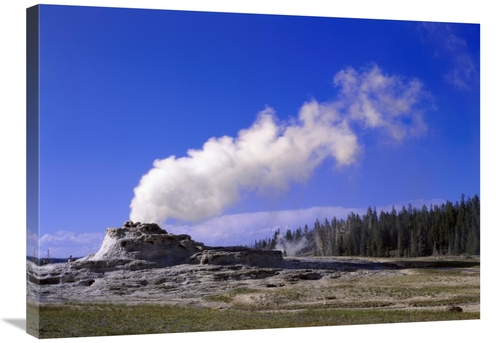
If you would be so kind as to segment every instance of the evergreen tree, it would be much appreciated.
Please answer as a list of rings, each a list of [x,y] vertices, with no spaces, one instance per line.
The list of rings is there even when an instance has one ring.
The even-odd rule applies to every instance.
[[[336,218],[335,216],[332,220],[331,229],[330,227],[331,233],[331,240],[330,244],[331,254],[333,256],[337,255],[336,249],[337,239],[337,227],[338,223]]]
[[[418,209],[409,204],[398,212],[393,206],[391,212],[380,211],[378,215],[376,208],[368,207],[366,213],[360,217],[359,214],[349,213],[346,219],[338,219],[334,216],[330,223],[326,217],[322,225],[317,218],[311,231],[307,225],[294,231],[288,228],[283,238],[278,229],[272,237],[254,242],[254,247],[261,249],[275,249],[279,241],[285,241],[289,243],[306,241],[306,245],[303,251],[323,256],[371,256],[380,257],[387,256],[412,257],[447,254],[459,255],[463,254],[476,255],[480,254],[480,203],[477,194],[472,198],[467,198],[462,194],[460,201],[453,203],[449,201],[439,205],[431,205],[429,210],[425,205]]]

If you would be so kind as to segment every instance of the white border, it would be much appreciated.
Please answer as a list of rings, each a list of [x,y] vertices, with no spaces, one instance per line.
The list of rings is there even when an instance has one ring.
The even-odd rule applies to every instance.
[[[498,211],[498,183],[495,178],[498,174],[498,136],[495,131],[498,126],[496,96],[499,73],[495,62],[500,60],[498,44],[499,25],[493,0],[462,1],[422,0],[418,1],[356,0],[332,2],[329,6],[325,0],[291,1],[260,0],[222,1],[183,0],[179,1],[117,1],[105,0],[101,1],[56,1],[49,4],[142,8],[171,9],[272,14],[304,15],[383,19],[438,21],[476,23],[481,23],[481,179],[482,231],[481,320],[448,322],[352,326],[297,329],[286,329],[157,335],[80,338],[78,342],[134,342],[138,339],[146,339],[151,342],[178,341],[188,342],[203,339],[231,342],[238,339],[302,342],[307,340],[387,342],[391,341],[420,342],[425,341],[432,342],[441,341],[454,342],[491,341],[490,337],[498,336],[492,329],[496,323],[498,298],[495,292],[495,274],[498,269],[494,264],[498,258],[494,253],[497,245],[499,228],[493,220],[493,211]],[[2,1],[0,7],[1,81],[0,112],[0,182],[1,186],[0,207],[3,245],[0,250],[2,267],[0,311],[0,331],[4,337],[18,341],[36,340],[21,329],[11,324],[8,320],[25,318],[25,79],[25,8],[38,4],[31,1]],[[71,339],[57,339],[62,343]]]

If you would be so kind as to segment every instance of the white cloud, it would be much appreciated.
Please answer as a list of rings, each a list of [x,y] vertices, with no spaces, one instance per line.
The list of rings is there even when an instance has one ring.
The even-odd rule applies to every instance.
[[[32,231],[28,229],[26,232],[26,254],[29,256],[36,256],[39,248],[39,239],[37,233]]]
[[[476,81],[479,75],[478,65],[469,51],[466,40],[458,36],[451,30],[450,26],[447,26],[446,35],[446,43],[444,46],[448,52],[452,62],[451,65],[451,69],[445,76],[446,80],[459,89],[470,89],[472,82]]]
[[[294,230],[307,224],[311,230],[316,218],[322,222],[326,219],[330,220],[334,217],[341,218],[346,218],[348,213],[352,212],[357,213],[363,213],[366,209],[335,207],[313,207],[305,209],[261,212],[226,215],[215,217],[197,224],[191,225],[163,225],[164,229],[175,234],[186,233],[190,234],[194,240],[202,242],[208,245],[219,245],[223,246],[232,245],[250,245],[256,240],[264,239],[273,235],[273,234],[279,227],[283,233],[286,228]]]
[[[248,129],[242,129],[235,138],[226,136],[209,139],[200,150],[190,149],[185,157],[172,156],[154,161],[152,169],[142,177],[139,184],[134,190],[130,216],[133,221],[150,222],[162,222],[168,218],[173,218],[188,222],[197,222],[222,215],[224,210],[238,201],[242,191],[265,194],[271,190],[285,192],[290,184],[306,181],[311,175],[314,169],[328,157],[332,157],[338,167],[353,164],[363,148],[354,129],[360,125],[363,129],[380,129],[393,139],[398,140],[425,131],[425,126],[420,112],[415,106],[425,95],[418,80],[405,81],[401,77],[384,75],[378,66],[374,65],[361,73],[350,68],[340,71],[334,78],[335,85],[340,88],[338,98],[332,102],[322,103],[312,100],[303,104],[297,117],[287,122],[279,122],[273,109],[266,108],[258,114],[256,121]]]
[[[349,213],[364,215],[368,208],[348,208],[337,206],[326,206],[324,207],[314,207],[303,209],[234,214],[215,217],[197,224],[189,225],[161,225],[166,231],[176,234],[187,233],[195,240],[210,246],[250,245],[256,240],[265,239],[272,236],[278,228],[283,235],[288,228],[293,231],[306,225],[312,229],[317,218],[323,224],[326,218],[330,221],[335,217],[339,219],[346,219]],[[391,212],[393,207],[399,212],[404,205],[407,209],[409,204],[414,208],[422,208],[425,204],[430,211],[430,205],[441,205],[447,201],[439,198],[430,200],[416,199],[389,205],[375,205],[371,208],[376,209],[379,215],[381,211]],[[300,248],[289,246],[286,251]]]
[[[345,110],[345,116],[351,120],[360,122],[367,128],[373,129],[378,128],[382,129],[394,139],[400,140],[411,135],[417,135],[423,133],[426,129],[421,112],[414,106],[424,97],[429,95],[423,91],[423,86],[421,82],[415,79],[406,82],[401,77],[384,75],[378,66],[374,65],[372,68],[359,73],[350,67],[338,73],[333,82],[341,88],[338,104]]]
[[[71,255],[75,257],[82,257],[99,250],[101,244],[105,234],[105,232],[99,233],[77,233],[69,231],[59,231],[54,234],[45,234],[39,239],[40,251],[40,257],[46,257],[48,249],[51,257],[67,257]]]
[[[425,39],[435,46],[435,57],[447,60],[448,64],[447,70],[443,76],[445,80],[459,90],[465,90],[469,89],[474,85],[478,84],[479,78],[479,61],[474,57],[469,48],[465,39],[457,35],[454,31],[451,25],[445,25],[434,23],[424,23],[420,26],[424,29]]]

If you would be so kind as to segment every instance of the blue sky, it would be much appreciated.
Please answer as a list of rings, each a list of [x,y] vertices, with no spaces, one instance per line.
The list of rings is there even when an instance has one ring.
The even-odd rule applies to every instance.
[[[409,204],[417,205],[459,200],[462,193],[467,196],[480,195],[479,24],[461,24],[287,16],[42,6],[40,33],[40,231],[37,236],[42,254],[49,248],[52,256],[84,255],[98,250],[106,227],[119,226],[128,219],[159,222],[168,232],[192,234],[193,239],[214,245],[247,244],[273,233],[276,227],[296,228],[323,218],[342,217],[351,210],[363,212],[369,205],[380,209]]]

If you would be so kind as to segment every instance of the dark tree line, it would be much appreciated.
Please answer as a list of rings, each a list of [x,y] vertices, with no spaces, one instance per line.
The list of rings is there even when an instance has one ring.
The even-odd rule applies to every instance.
[[[293,231],[289,229],[283,234],[278,229],[272,237],[254,242],[253,247],[266,250],[281,249],[286,251],[286,247],[298,246],[295,255],[334,256],[408,257],[416,257],[434,255],[480,255],[480,202],[477,194],[472,198],[462,195],[460,202],[453,203],[449,201],[440,205],[423,206],[415,209],[411,204],[404,206],[397,212],[393,206],[391,211],[383,211],[377,212],[376,208],[369,207],[364,215],[350,213],[345,220],[334,217],[330,220],[326,219],[321,223],[318,218],[311,229],[306,225]]]

